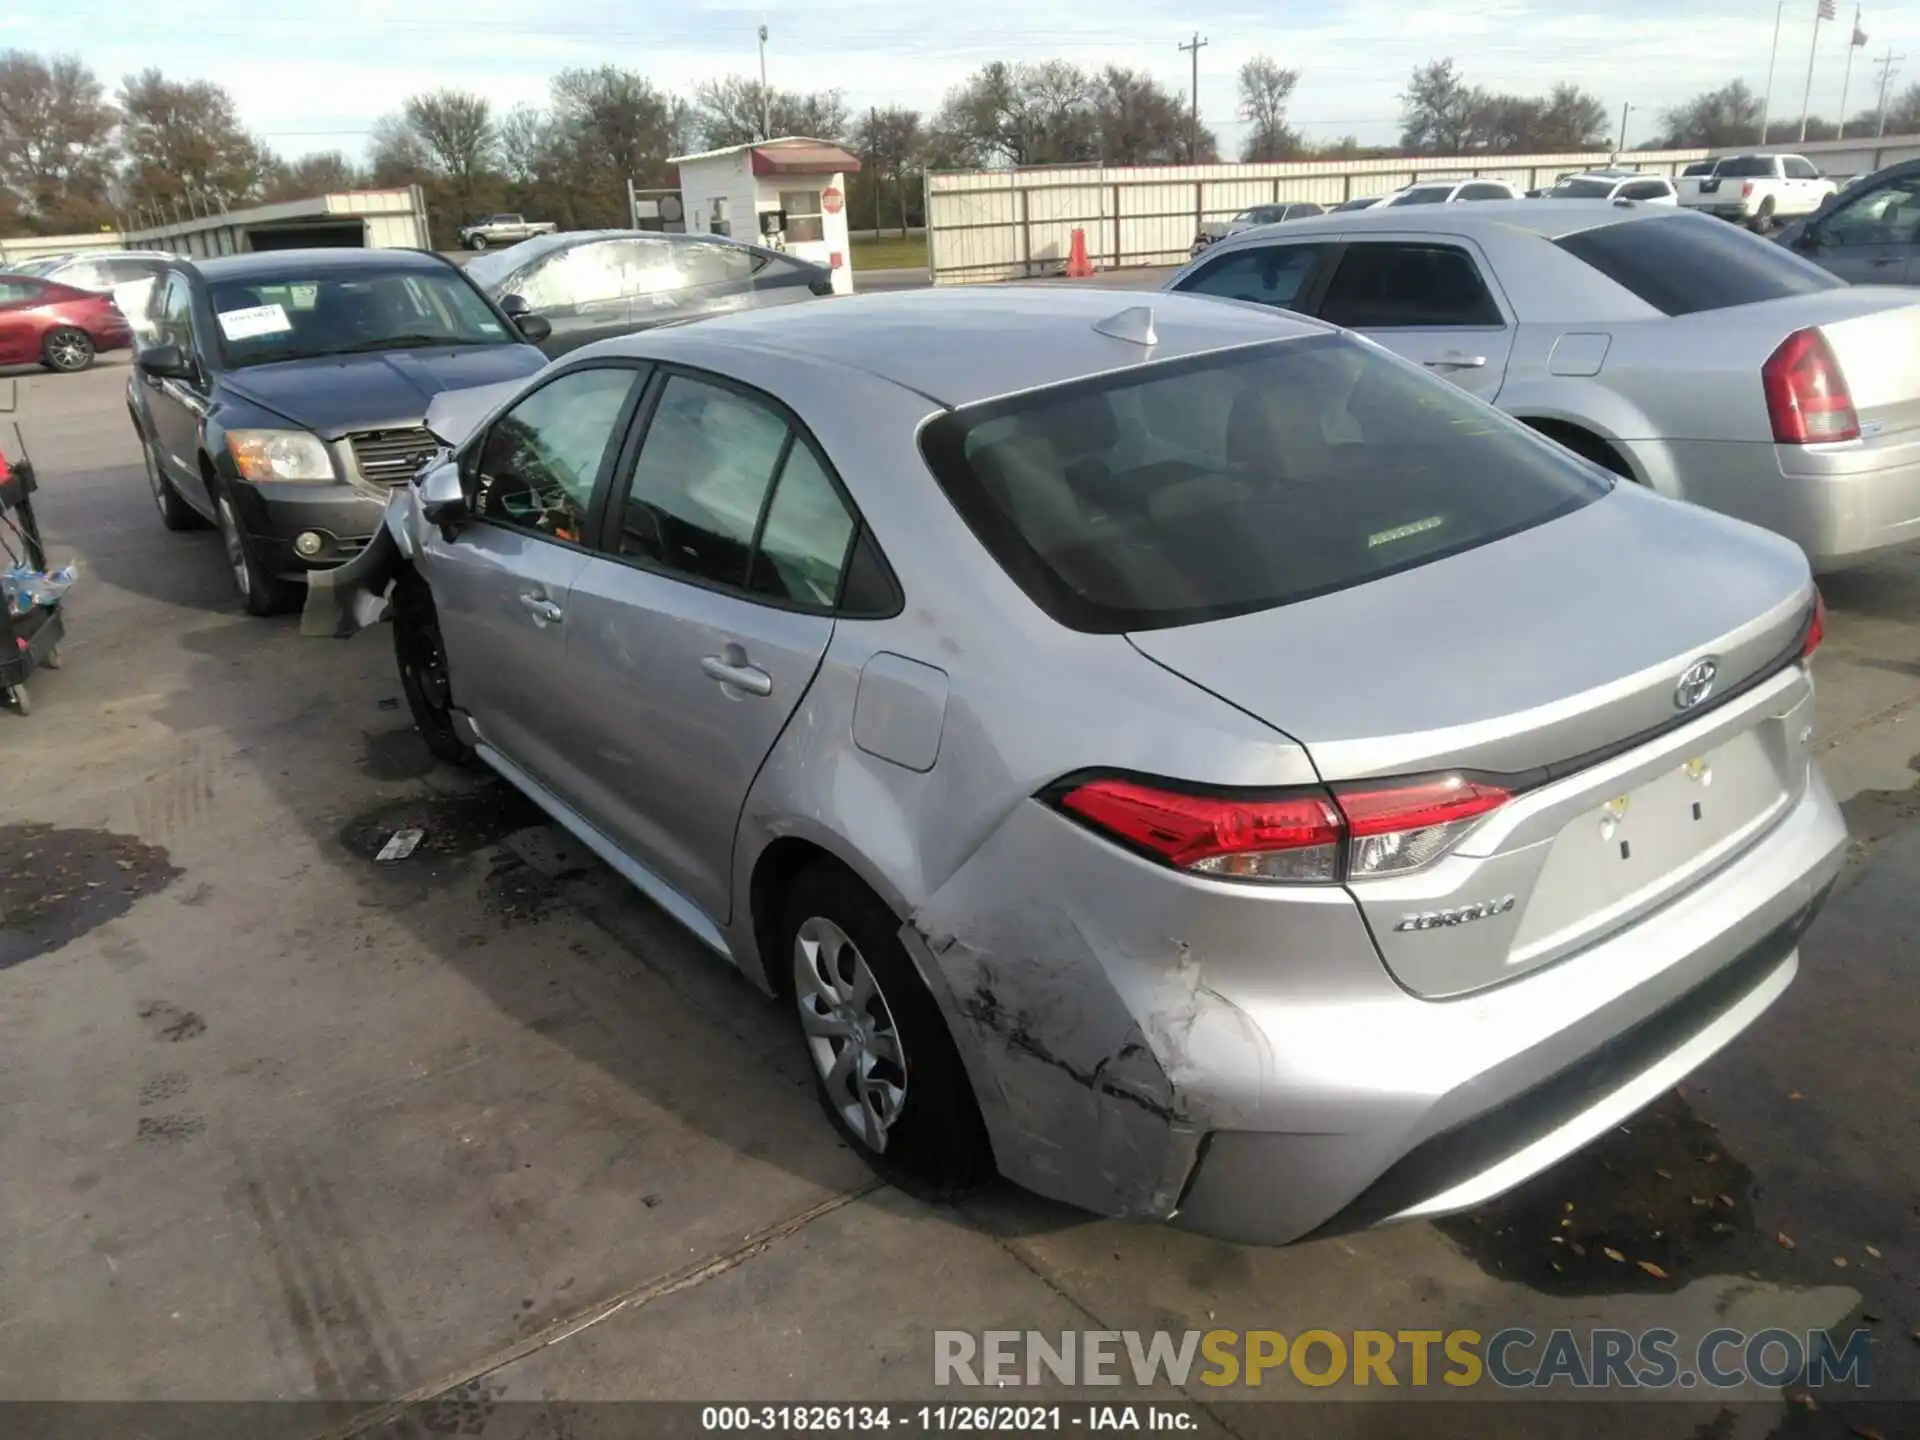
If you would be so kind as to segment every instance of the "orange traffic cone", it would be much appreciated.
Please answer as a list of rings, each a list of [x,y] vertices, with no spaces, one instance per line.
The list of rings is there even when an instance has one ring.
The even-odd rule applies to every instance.
[[[1084,230],[1077,227],[1072,231],[1070,252],[1065,271],[1066,278],[1089,278],[1093,276],[1094,270],[1088,254]]]

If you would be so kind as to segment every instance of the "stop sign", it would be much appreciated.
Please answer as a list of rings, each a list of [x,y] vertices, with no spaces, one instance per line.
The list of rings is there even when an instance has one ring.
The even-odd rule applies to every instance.
[[[838,188],[829,186],[822,193],[822,202],[824,213],[837,214],[841,212],[844,202],[844,195]]]

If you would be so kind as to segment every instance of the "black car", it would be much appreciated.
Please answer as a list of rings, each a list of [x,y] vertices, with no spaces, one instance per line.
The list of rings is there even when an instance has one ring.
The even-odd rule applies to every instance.
[[[541,348],[552,357],[599,339],[737,309],[806,300],[832,294],[832,274],[829,268],[779,252],[716,236],[603,230],[537,237],[469,261],[465,272],[509,314],[535,312],[553,327]]]
[[[1776,241],[1853,284],[1920,285],[1920,161],[1904,161],[1859,178],[1826,199],[1812,215],[1793,222],[1772,236]]]
[[[422,424],[429,400],[440,392],[519,380],[542,367],[546,358],[532,345],[548,333],[538,316],[508,317],[449,260],[414,251],[325,249],[267,252],[168,264],[150,290],[145,339],[128,385],[128,405],[161,516],[170,530],[217,524],[246,607],[253,614],[274,614],[300,603],[306,573],[351,559],[376,530],[389,488],[406,481],[439,446]]]

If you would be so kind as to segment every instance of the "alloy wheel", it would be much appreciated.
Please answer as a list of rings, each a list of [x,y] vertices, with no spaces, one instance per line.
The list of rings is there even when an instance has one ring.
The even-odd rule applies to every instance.
[[[805,921],[796,932],[794,959],[795,994],[808,1049],[832,1104],[844,1123],[876,1153],[885,1153],[891,1129],[899,1118],[906,1098],[907,1077],[905,1051],[894,1017],[865,959],[847,933],[830,920],[816,916]]]
[[[251,579],[243,541],[231,502],[223,495],[217,504],[221,532],[230,566],[242,596],[251,596]]]
[[[92,344],[82,331],[69,329],[55,332],[48,341],[46,351],[48,360],[57,368],[63,371],[74,371],[85,367],[92,355]]]

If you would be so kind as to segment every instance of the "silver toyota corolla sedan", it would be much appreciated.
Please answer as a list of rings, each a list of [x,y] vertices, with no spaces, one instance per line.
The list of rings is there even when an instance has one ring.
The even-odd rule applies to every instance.
[[[1883,550],[1920,543],[1920,294],[1891,287],[1853,288],[1793,253],[1712,218],[1634,202],[1544,200],[1388,209],[1296,221],[1284,229],[1228,237],[1167,282],[1168,289],[1284,307],[1363,332],[1621,475],[1668,495],[1751,520],[1797,541],[1820,570],[1844,567]]]
[[[866,297],[733,317],[593,345],[507,394],[447,396],[430,420],[451,451],[394,496],[382,535],[309,601],[310,629],[342,634],[386,612],[418,726],[441,755],[490,765],[794,1014],[832,1123],[883,1174],[923,1194],[953,1195],[992,1172],[1083,1207],[1260,1243],[1477,1204],[1626,1119],[1754,1021],[1792,981],[1800,938],[1841,861],[1845,826],[1808,750],[1820,610],[1804,556],[1778,536],[1623,483],[1380,347],[1300,317],[1186,297],[1013,287]]]

